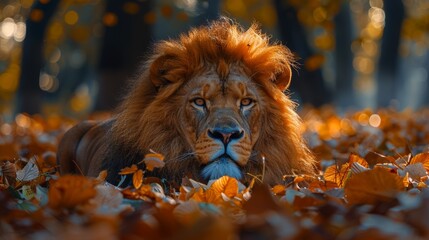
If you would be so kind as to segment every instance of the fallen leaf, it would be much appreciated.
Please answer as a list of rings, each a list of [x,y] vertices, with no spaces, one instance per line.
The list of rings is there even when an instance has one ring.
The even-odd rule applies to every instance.
[[[146,169],[149,171],[153,171],[154,168],[160,168],[164,167],[165,164],[163,155],[158,153],[148,153],[150,154],[146,154],[143,160],[146,166]]]
[[[395,159],[393,157],[389,156],[382,155],[382,154],[370,151],[364,158],[368,163],[370,167],[372,167],[378,164],[389,163],[395,163]]]
[[[345,196],[347,200],[350,205],[361,204],[375,204],[379,202],[387,202],[393,200],[397,192],[404,189],[402,178],[395,174],[391,173],[385,169],[379,167],[377,168],[354,175],[347,181],[344,188],[345,192]]]
[[[324,180],[336,183],[338,187],[344,187],[345,184],[349,177],[350,171],[350,165],[347,163],[339,167],[336,164],[332,165],[326,169],[323,175]]]
[[[16,174],[16,179],[19,181],[30,181],[36,179],[39,175],[39,169],[37,165],[36,164],[36,158],[34,157],[30,159],[23,169],[17,171]]]
[[[96,183],[94,180],[87,178],[83,176],[75,175],[64,175],[57,180],[53,180],[48,192],[48,205],[50,208],[58,210],[63,209],[71,209],[76,207],[79,205],[88,203],[89,200],[96,196],[96,192],[95,187]]]
[[[137,171],[139,170],[137,166],[137,165],[134,164],[130,167],[126,167],[122,169],[121,170],[119,173],[120,175],[124,175],[133,174]]]
[[[354,153],[352,153],[351,155],[350,153],[349,160],[349,164],[356,163],[357,163],[365,168],[368,168],[369,167],[368,163],[365,159]]]
[[[144,174],[142,170],[140,169],[136,171],[133,175],[133,184],[134,188],[139,189],[141,186],[143,182],[143,174]]]
[[[223,202],[221,194],[223,193],[230,199],[234,197],[238,194],[238,188],[239,188],[237,179],[227,176],[223,176],[212,183],[206,193],[207,202],[214,203],[218,203],[218,204]]]
[[[271,190],[275,195],[280,196],[284,196],[286,192],[286,187],[283,185],[275,185]]]
[[[429,152],[424,152],[426,153],[420,153],[411,158],[410,164],[420,163],[423,164],[423,165],[427,172],[429,172]]]

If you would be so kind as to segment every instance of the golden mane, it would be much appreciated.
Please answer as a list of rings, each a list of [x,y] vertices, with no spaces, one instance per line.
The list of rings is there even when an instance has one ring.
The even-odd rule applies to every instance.
[[[139,151],[143,154],[151,149],[166,155],[166,166],[164,170],[167,174],[181,175],[191,171],[197,171],[195,166],[184,158],[183,154],[193,151],[183,140],[186,134],[181,127],[184,124],[180,122],[184,113],[180,105],[183,101],[182,96],[177,94],[178,89],[194,76],[206,70],[209,65],[216,66],[219,76],[225,75],[230,65],[235,64],[241,66],[246,74],[263,90],[261,98],[265,101],[266,107],[262,111],[262,126],[259,139],[253,149],[265,158],[265,181],[272,183],[281,183],[283,174],[300,173],[314,173],[314,159],[301,136],[301,122],[294,110],[295,105],[283,92],[289,85],[293,60],[291,52],[284,46],[276,43],[270,44],[269,37],[261,33],[257,25],[253,25],[246,31],[228,19],[222,19],[205,26],[193,29],[189,33],[181,35],[177,40],[164,41],[155,45],[153,53],[150,58],[143,66],[142,71],[132,88],[130,93],[119,108],[116,121],[111,130],[113,144],[129,146],[130,151]],[[246,169],[256,174],[263,174],[260,159]]]

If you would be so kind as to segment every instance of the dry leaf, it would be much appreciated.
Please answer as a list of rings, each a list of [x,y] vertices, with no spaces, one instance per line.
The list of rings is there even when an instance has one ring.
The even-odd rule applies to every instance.
[[[124,175],[133,174],[137,171],[138,171],[138,169],[137,165],[134,164],[130,167],[126,167],[122,169],[121,170],[119,173],[120,175]]]
[[[365,157],[365,159],[371,167],[372,167],[378,164],[389,163],[394,163],[395,161],[395,159],[393,157],[389,156],[382,155],[382,154],[370,151]]]
[[[422,177],[427,176],[427,173],[422,163],[420,162],[416,162],[418,163],[411,164],[407,166],[402,170],[398,170],[398,174],[401,176],[404,176],[406,172],[410,178],[415,181],[419,181]]]
[[[154,168],[160,168],[164,167],[165,164],[163,155],[158,153],[148,153],[150,154],[146,154],[143,160],[146,166],[146,169],[149,171],[153,171]]]
[[[140,169],[136,171],[133,175],[133,184],[134,188],[139,189],[141,186],[143,182],[143,174],[144,174],[142,170]]]
[[[6,161],[1,164],[0,165],[0,176],[10,177],[12,178],[16,178],[16,169],[15,164],[12,163],[8,161]]]
[[[343,164],[339,169],[337,165],[333,165],[327,168],[325,171],[323,176],[325,181],[333,182],[337,184],[337,186],[342,187],[344,186],[349,177],[350,169],[349,163],[345,163],[347,164]]]
[[[227,176],[223,176],[212,183],[206,193],[207,202],[214,203],[218,203],[218,204],[223,202],[222,198],[221,193],[224,193],[230,199],[234,197],[238,194],[238,188],[239,188],[237,179]]]
[[[96,179],[97,183],[99,184],[105,181],[107,176],[108,175],[107,170],[102,170],[99,174]]]
[[[1,143],[0,146],[0,160],[14,160],[19,158],[19,154],[18,153],[19,149],[17,144],[13,143]]]
[[[87,203],[91,199],[96,196],[96,192],[95,187],[96,183],[95,181],[83,176],[73,175],[64,175],[57,180],[53,181],[49,189],[48,196],[48,207],[59,210],[62,209],[69,209],[77,207],[79,205]]]
[[[280,196],[284,196],[286,192],[286,187],[283,185],[275,185],[271,190],[274,194],[275,195]]]
[[[365,168],[368,168],[369,167],[368,163],[365,159],[361,157],[356,154],[352,153],[351,155],[350,153],[349,160],[349,164],[356,163],[357,163]]]
[[[34,157],[30,159],[23,169],[17,171],[16,174],[16,179],[19,181],[30,181],[36,179],[39,175],[39,169],[37,165],[36,164],[36,158]]]
[[[313,192],[318,192],[322,191],[322,192],[326,191],[330,189],[338,188],[338,187],[337,183],[329,181],[313,180],[315,181],[311,181],[309,186],[308,188]]]
[[[410,164],[421,163],[422,163],[427,172],[429,172],[429,152],[424,152],[426,153],[421,153],[416,155],[411,159]]]
[[[348,180],[344,188],[345,192],[345,196],[347,200],[350,205],[359,204],[375,204],[379,202],[387,202],[393,200],[397,192],[404,189],[402,178],[395,174],[393,174],[386,170],[380,167],[354,175]]]

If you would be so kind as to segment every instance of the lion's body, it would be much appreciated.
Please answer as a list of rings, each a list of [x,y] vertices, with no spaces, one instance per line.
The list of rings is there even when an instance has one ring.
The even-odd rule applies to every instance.
[[[295,105],[283,92],[289,84],[291,73],[291,55],[288,49],[278,44],[270,45],[267,36],[261,35],[255,26],[246,31],[227,20],[219,20],[209,26],[194,29],[186,35],[182,35],[179,40],[172,40],[159,43],[155,48],[152,56],[143,67],[142,72],[122,104],[113,120],[96,125],[83,122],[65,135],[59,151],[59,160],[62,172],[78,172],[71,162],[76,162],[83,174],[95,176],[103,169],[109,169],[109,181],[117,181],[117,174],[120,169],[142,160],[143,155],[151,149],[165,155],[166,166],[155,174],[174,180],[180,179],[186,175],[201,180],[213,179],[223,174],[245,179],[248,174],[261,175],[264,168],[264,181],[271,183],[281,182],[283,174],[314,173],[314,159],[301,136],[301,122],[294,110]]]

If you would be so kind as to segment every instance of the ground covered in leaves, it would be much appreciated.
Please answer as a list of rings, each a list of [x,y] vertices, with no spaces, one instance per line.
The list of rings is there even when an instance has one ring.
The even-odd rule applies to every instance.
[[[134,165],[120,171],[123,176],[133,176],[132,186],[125,188],[110,185],[104,181],[104,171],[95,179],[82,176],[58,175],[55,152],[59,140],[64,132],[76,122],[55,116],[45,118],[20,114],[12,123],[0,122],[0,239],[139,239],[357,239],[425,239],[429,238],[429,178],[429,110],[399,112],[387,109],[374,112],[367,110],[339,115],[330,107],[319,109],[305,108],[301,113],[305,123],[305,136],[320,162],[320,173],[316,176],[303,175],[285,176],[281,185],[271,186],[260,184],[261,176],[256,176],[249,186],[227,176],[205,184],[184,178],[180,188],[175,189],[162,179],[146,178],[145,173],[164,164],[162,154],[152,153],[143,158],[147,169],[140,169]]]

